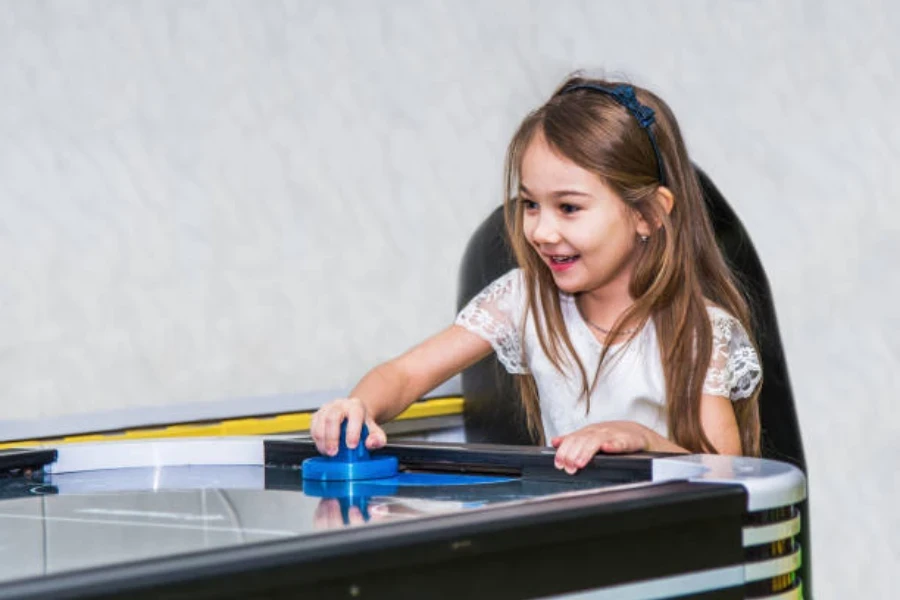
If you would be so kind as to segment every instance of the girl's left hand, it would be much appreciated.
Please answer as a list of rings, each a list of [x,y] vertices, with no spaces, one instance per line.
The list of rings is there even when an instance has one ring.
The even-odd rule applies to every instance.
[[[609,453],[628,453],[648,450],[650,443],[650,430],[635,422],[627,421],[614,421],[589,425],[568,435],[556,437],[551,440],[551,445],[557,449],[555,460],[555,467],[572,475],[578,470],[584,468],[598,451]]]

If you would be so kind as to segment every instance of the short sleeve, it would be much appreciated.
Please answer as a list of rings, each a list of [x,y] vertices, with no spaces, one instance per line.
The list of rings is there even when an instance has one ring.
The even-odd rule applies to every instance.
[[[525,302],[523,276],[521,269],[513,269],[490,284],[470,301],[457,316],[455,323],[483,338],[491,344],[499,360],[508,372],[516,374],[528,373],[522,346],[521,326]]]
[[[727,397],[734,401],[750,397],[760,382],[762,373],[758,355],[741,323],[733,316],[718,308],[710,308],[709,312],[712,324],[713,342],[710,365],[704,382],[703,393]]]

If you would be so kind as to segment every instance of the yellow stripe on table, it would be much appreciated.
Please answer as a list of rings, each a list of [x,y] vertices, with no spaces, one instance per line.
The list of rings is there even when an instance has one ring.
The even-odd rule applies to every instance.
[[[281,434],[308,431],[313,411],[259,417],[240,418],[211,422],[177,424],[99,433],[93,433],[51,438],[44,438],[0,443],[0,448],[23,447],[81,442],[146,439],[183,437],[239,436],[246,435]],[[396,420],[410,420],[463,414],[463,397],[444,397],[421,400],[409,406]]]

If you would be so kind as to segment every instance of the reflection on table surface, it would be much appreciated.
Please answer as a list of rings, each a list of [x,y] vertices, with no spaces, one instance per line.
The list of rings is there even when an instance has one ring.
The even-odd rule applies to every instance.
[[[73,570],[300,536],[315,535],[339,528],[367,526],[479,508],[492,503],[518,501],[553,494],[603,486],[597,483],[555,482],[503,477],[475,485],[356,485],[348,489],[304,485],[298,469],[254,466],[179,466],[156,468],[135,468],[55,474],[38,474],[0,479],[0,528],[4,533],[0,546],[0,582]],[[429,474],[419,478],[427,483]]]

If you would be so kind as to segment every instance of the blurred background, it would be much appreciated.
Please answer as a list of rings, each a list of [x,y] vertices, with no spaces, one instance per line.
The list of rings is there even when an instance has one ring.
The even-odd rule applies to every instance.
[[[900,6],[893,2],[785,1],[381,1],[0,1],[0,20],[0,418],[32,423],[60,415],[347,388],[372,365],[397,354],[454,319],[457,267],[470,233],[500,201],[504,149],[518,122],[575,68],[627,79],[660,93],[678,115],[693,158],[721,188],[752,235],[772,284],[810,470],[814,583],[817,598],[892,598],[890,576],[900,562],[899,440],[900,315],[900,234],[900,117]]]

